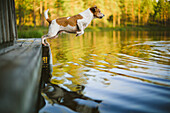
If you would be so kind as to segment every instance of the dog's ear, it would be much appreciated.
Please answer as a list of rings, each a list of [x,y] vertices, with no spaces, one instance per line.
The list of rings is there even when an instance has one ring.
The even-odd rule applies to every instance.
[[[97,8],[97,6],[95,5],[92,7]]]
[[[97,7],[95,4],[94,6],[89,9],[94,13],[96,11]]]

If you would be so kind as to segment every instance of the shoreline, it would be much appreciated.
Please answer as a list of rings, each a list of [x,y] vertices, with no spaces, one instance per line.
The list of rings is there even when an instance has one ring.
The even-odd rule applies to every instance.
[[[164,27],[166,26],[152,26],[146,25],[148,26],[129,26],[123,27],[125,26],[119,27],[114,27],[116,28],[110,27],[91,27],[91,26],[86,28],[85,31],[85,32],[100,31],[165,31],[170,32],[170,27],[168,26]],[[39,26],[35,28],[31,26],[26,26],[21,29],[23,30],[19,30],[18,28],[18,38],[40,38],[40,37],[48,32],[48,27],[43,27]]]
[[[149,26],[124,26],[120,27],[122,26],[118,27],[113,27],[115,28],[111,27],[90,27],[86,28],[85,32],[86,31],[106,31],[110,30],[119,31],[170,31],[170,27],[166,26],[151,26],[147,25]]]

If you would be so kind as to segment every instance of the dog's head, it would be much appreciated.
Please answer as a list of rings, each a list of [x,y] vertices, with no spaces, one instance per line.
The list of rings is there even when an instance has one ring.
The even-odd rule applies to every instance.
[[[90,8],[90,10],[93,14],[94,18],[99,18],[100,19],[104,17],[105,15],[101,13],[100,9],[98,8],[96,7],[98,6],[94,6]]]

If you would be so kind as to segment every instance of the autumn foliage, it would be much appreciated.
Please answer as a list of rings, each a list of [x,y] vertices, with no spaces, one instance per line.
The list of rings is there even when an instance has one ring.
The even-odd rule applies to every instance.
[[[61,17],[71,16],[79,13],[94,5],[98,6],[105,15],[105,17],[101,20],[96,19],[95,21],[92,21],[91,26],[98,27],[108,27],[125,26],[129,25],[133,26],[140,25],[157,25],[166,26],[170,24],[170,1],[166,0],[113,0],[15,0],[16,14],[17,20],[17,24],[20,28],[23,26],[47,26],[48,23],[45,20],[44,15],[44,11],[48,9],[50,9],[49,14],[50,18],[53,19]]]

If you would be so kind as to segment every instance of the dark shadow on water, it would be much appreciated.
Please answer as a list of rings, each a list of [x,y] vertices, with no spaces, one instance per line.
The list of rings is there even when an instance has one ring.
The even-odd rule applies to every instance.
[[[75,112],[88,113],[99,113],[98,106],[102,101],[100,100],[95,100],[90,98],[83,95],[82,92],[84,90],[85,86],[81,85],[77,85],[81,88],[80,89],[78,92],[68,91],[66,89],[62,88],[59,86],[51,83],[50,81],[52,74],[52,65],[50,60],[52,60],[50,57],[51,52],[49,47],[43,47],[43,58],[42,75],[40,87],[39,98],[37,106],[38,110],[40,110],[36,112],[43,113],[48,113],[69,112],[71,113],[75,111]]]

